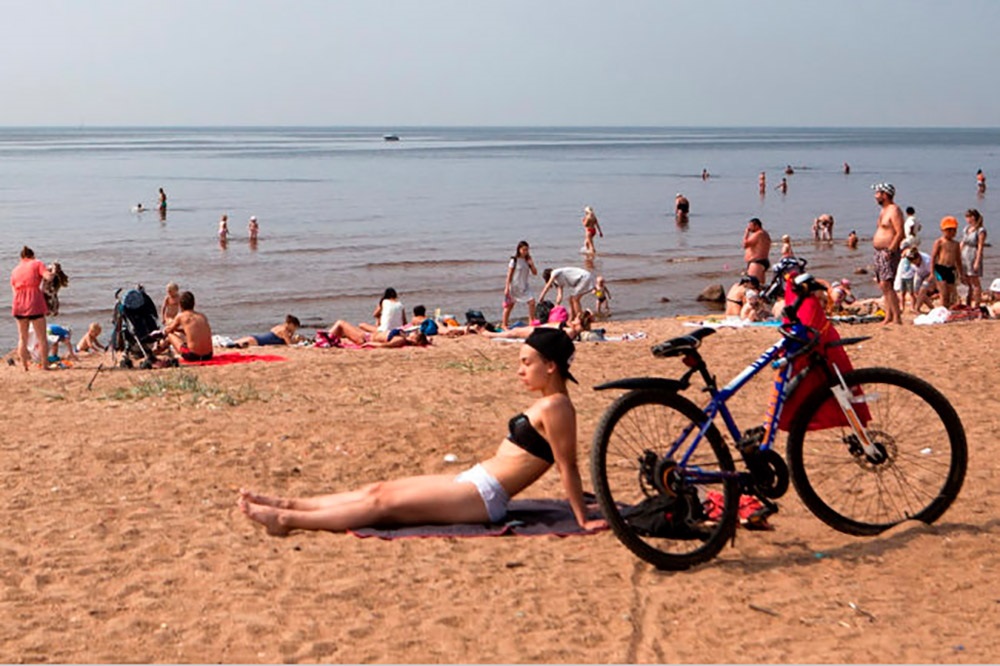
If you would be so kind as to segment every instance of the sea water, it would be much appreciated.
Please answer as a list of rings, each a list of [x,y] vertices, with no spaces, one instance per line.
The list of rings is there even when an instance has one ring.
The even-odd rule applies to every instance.
[[[709,284],[731,285],[744,267],[741,239],[748,218],[759,217],[773,238],[772,262],[779,256],[781,235],[787,233],[816,276],[832,280],[852,276],[862,297],[876,294],[876,287],[853,271],[871,264],[870,240],[878,211],[870,187],[875,181],[893,182],[899,205],[916,207],[929,248],[941,216],[979,207],[989,230],[996,209],[991,192],[977,198],[974,172],[999,173],[1000,129],[602,128],[392,128],[0,128],[0,255],[8,270],[16,265],[21,247],[28,244],[44,262],[59,261],[70,278],[57,321],[80,335],[90,321],[109,322],[118,289],[143,284],[158,305],[170,280],[193,292],[217,333],[234,337],[266,331],[291,312],[303,320],[306,332],[341,319],[367,322],[385,287],[395,287],[409,312],[417,304],[461,316],[469,308],[499,320],[507,262],[519,240],[529,240],[537,268],[581,265],[605,276],[612,295],[613,318],[626,319],[710,312],[696,297]],[[582,208],[593,206],[606,236],[596,238],[597,257],[583,256]],[[822,212],[835,216],[834,244],[816,244],[811,239],[811,221]],[[673,220],[673,199],[679,192],[691,201],[690,225],[680,229]],[[11,318],[0,329],[0,347],[9,348],[17,338]],[[224,245],[216,238],[220,215],[228,213],[231,238]],[[249,243],[245,224],[251,214],[260,220],[259,242]],[[863,239],[858,250],[847,250],[843,239],[854,228]],[[774,190],[788,164],[793,167],[786,195]],[[160,186],[169,198],[165,217],[155,209]],[[999,275],[987,249],[986,280]],[[767,194],[758,195],[758,173],[767,172]],[[541,291],[540,274],[531,287]]]

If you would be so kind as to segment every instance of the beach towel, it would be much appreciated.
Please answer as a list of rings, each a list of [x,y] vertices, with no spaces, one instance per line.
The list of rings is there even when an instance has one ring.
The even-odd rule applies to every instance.
[[[594,534],[579,527],[569,504],[566,500],[542,499],[515,499],[510,502],[504,523],[476,524],[423,525],[392,528],[362,528],[348,532],[360,538],[375,537],[386,540],[405,538],[462,537],[518,536],[557,536],[561,537]]]
[[[948,323],[959,321],[969,321],[983,319],[988,319],[989,315],[983,311],[985,309],[957,306],[953,309],[949,309],[942,306],[939,306],[934,308],[926,314],[921,314],[914,318],[914,324],[921,325]]]
[[[184,366],[210,366],[246,363],[257,361],[268,362],[283,361],[288,359],[282,356],[263,354],[242,354],[233,352],[233,353],[214,354],[211,359],[204,361],[187,361],[180,358],[180,364]]]

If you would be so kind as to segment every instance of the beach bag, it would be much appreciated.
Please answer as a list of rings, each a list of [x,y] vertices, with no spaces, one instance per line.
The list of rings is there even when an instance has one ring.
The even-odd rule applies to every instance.
[[[691,486],[678,495],[657,495],[647,498],[638,504],[622,511],[622,516],[631,528],[643,536],[687,540],[706,539],[709,535],[704,530],[698,529],[697,523],[705,521],[708,517],[695,489]]]
[[[842,375],[854,369],[844,346],[829,347],[830,343],[840,340],[840,335],[830,321],[818,299],[810,294],[798,309],[798,317],[806,325],[819,331],[819,340],[817,348],[828,364],[836,365]],[[779,430],[788,431],[803,402],[812,392],[825,384],[827,375],[818,367],[805,376],[786,398],[778,425]],[[849,425],[837,402],[831,398],[827,400],[808,425],[806,430],[818,430]],[[872,419],[870,411],[865,403],[854,403],[854,410],[864,426]],[[790,376],[793,377],[809,363],[808,355],[794,360]],[[785,288],[786,304],[793,305],[799,297],[789,283]],[[776,390],[772,384],[768,404],[773,405],[776,398]]]
[[[436,335],[438,332],[438,325],[434,320],[430,319],[426,319],[421,322],[419,329],[421,333],[422,333],[426,336]]]

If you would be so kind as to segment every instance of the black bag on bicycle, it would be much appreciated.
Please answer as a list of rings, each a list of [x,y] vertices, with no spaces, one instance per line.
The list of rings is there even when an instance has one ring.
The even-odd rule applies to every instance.
[[[692,487],[687,495],[657,495],[647,498],[638,504],[621,512],[624,519],[637,533],[646,536],[684,540],[706,539],[712,534],[709,530],[699,529],[698,523],[709,520],[699,499],[696,492]]]

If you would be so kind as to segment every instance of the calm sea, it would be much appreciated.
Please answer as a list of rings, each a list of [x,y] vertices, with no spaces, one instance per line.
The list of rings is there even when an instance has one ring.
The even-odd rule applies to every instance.
[[[530,241],[537,266],[583,265],[581,216],[584,205],[593,205],[604,231],[593,268],[606,277],[613,296],[613,317],[621,319],[707,312],[694,298],[709,283],[729,285],[743,268],[740,241],[748,217],[759,216],[776,241],[785,232],[821,278],[836,279],[871,261],[867,243],[852,253],[841,243],[850,228],[869,239],[877,213],[870,186],[875,181],[893,181],[900,205],[914,205],[931,235],[940,217],[978,206],[990,227],[996,213],[993,193],[976,198],[974,173],[999,174],[1000,129],[402,128],[0,128],[0,252],[7,270],[15,266],[21,246],[30,245],[44,262],[59,260],[72,281],[63,292],[59,322],[81,332],[89,321],[110,319],[116,289],[142,283],[159,305],[168,280],[194,292],[217,333],[234,336],[265,331],[291,312],[302,318],[307,330],[342,319],[366,321],[385,287],[395,287],[409,311],[417,303],[458,315],[473,307],[498,320],[507,259],[520,239]],[[810,239],[811,219],[825,211],[836,217],[834,246],[816,246]],[[678,229],[672,219],[673,197],[681,191],[692,201],[689,228]],[[223,248],[216,239],[218,219],[227,212],[234,238]],[[260,219],[260,241],[252,248],[245,236],[250,214]],[[7,348],[17,339],[10,317],[0,328],[0,345]],[[164,187],[170,204],[164,220],[155,211],[157,188]],[[794,167],[785,196],[773,189],[787,164]],[[758,196],[757,175],[767,172],[768,193]],[[130,209],[140,202],[151,211],[136,214]],[[987,278],[998,274],[987,256]],[[876,290],[860,279],[862,295]],[[390,131],[399,141],[384,141]]]

